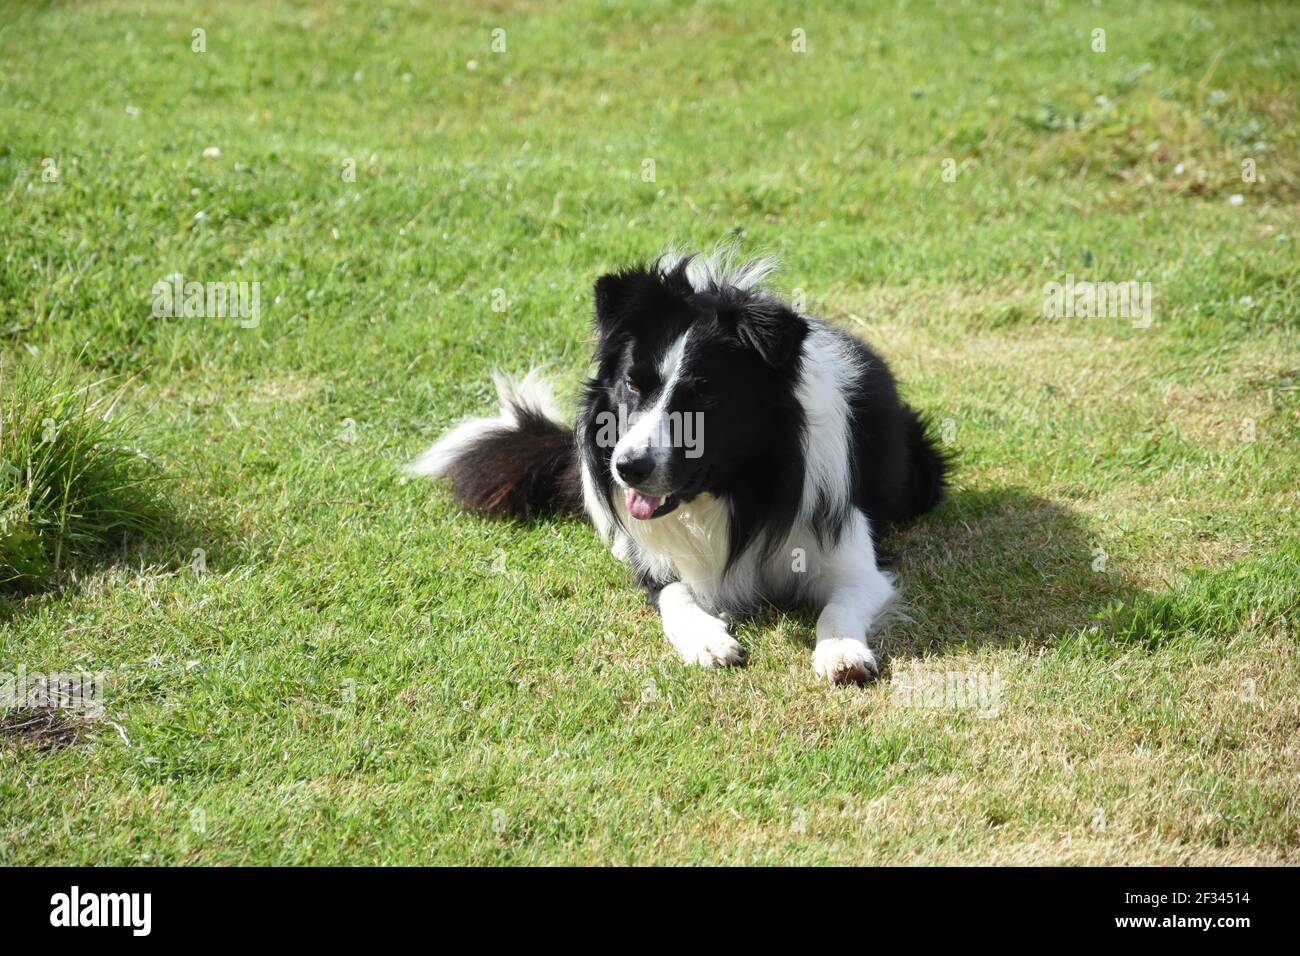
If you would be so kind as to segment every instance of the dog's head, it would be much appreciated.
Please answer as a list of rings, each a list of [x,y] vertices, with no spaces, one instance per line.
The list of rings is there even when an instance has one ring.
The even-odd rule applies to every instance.
[[[773,448],[773,430],[790,417],[801,346],[809,324],[786,304],[754,288],[765,270],[752,266],[728,271],[689,257],[604,275],[595,284],[598,372],[589,387],[584,439],[597,453],[625,498],[629,515],[642,520],[660,517],[702,493],[722,491],[754,469]]]

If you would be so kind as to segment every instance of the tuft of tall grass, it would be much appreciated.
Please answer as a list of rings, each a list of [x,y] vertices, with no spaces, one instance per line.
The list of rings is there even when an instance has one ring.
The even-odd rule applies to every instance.
[[[117,408],[127,385],[100,381],[78,383],[72,374],[26,362],[0,369],[0,592],[30,592],[48,586],[71,560],[106,556],[135,538],[155,535],[164,528],[171,513],[165,492],[165,476],[133,444],[134,421]]]

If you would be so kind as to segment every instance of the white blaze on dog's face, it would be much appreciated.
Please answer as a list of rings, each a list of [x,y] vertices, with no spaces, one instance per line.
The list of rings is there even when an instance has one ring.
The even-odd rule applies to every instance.
[[[681,422],[680,412],[672,412],[673,399],[685,358],[690,333],[689,329],[672,342],[657,366],[654,381],[641,370],[631,367],[623,383],[630,404],[635,403],[639,406],[628,414],[628,426],[616,445],[612,456],[613,474],[618,483],[633,493],[628,496],[628,508],[633,517],[649,518],[664,499],[674,492],[672,470],[674,451],[674,431],[679,437],[685,430],[673,421]]]

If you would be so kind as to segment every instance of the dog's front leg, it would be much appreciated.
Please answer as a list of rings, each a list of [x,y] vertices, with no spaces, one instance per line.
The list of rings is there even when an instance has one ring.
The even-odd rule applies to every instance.
[[[653,597],[660,612],[666,636],[686,663],[710,667],[721,667],[744,663],[747,653],[744,647],[728,632],[726,622],[701,608],[687,586],[679,581],[665,586]]]
[[[878,663],[867,642],[866,635],[877,615],[889,598],[880,601],[870,588],[862,587],[836,588],[818,618],[816,629],[816,645],[813,657],[814,671],[834,684],[863,683],[878,674]]]
[[[867,634],[896,595],[892,582],[876,565],[874,551],[864,518],[859,518],[837,556],[834,578],[816,625],[816,644],[813,659],[815,673],[835,684],[864,683],[878,674],[879,665],[867,642]]]

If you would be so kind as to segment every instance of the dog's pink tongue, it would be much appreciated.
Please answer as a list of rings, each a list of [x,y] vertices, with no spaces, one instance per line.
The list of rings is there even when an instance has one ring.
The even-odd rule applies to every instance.
[[[662,498],[646,496],[634,489],[628,489],[626,493],[626,503],[629,513],[635,518],[642,520],[651,518],[662,502]]]

